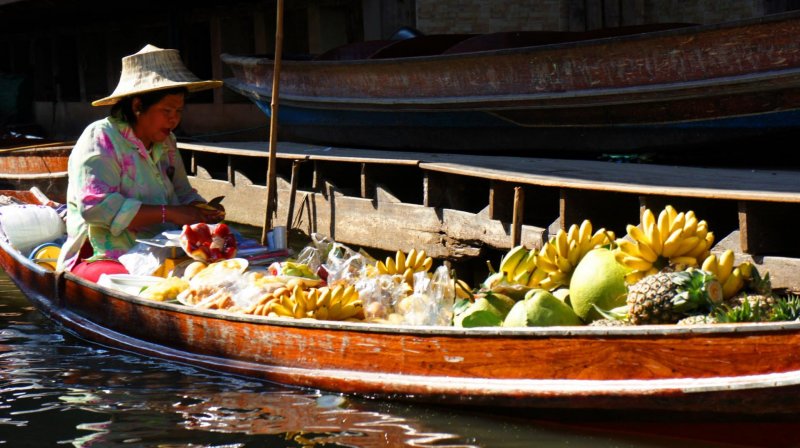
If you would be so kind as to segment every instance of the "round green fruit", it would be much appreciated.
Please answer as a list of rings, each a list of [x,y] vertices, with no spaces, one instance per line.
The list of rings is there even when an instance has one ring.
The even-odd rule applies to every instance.
[[[598,248],[590,251],[583,257],[574,270],[570,281],[569,294],[571,306],[577,315],[587,323],[604,317],[595,308],[595,306],[604,310],[609,310],[626,304],[627,287],[625,281],[625,275],[630,271],[615,260],[614,254],[610,249]]]
[[[547,291],[539,289],[529,291],[524,300],[517,302],[511,309],[503,322],[503,326],[508,327],[560,326],[567,326],[582,325],[581,321],[571,308],[559,299]]]

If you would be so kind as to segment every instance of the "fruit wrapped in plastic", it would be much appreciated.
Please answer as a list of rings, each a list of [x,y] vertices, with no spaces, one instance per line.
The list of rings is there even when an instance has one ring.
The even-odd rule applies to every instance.
[[[196,260],[210,263],[220,260],[234,258],[237,252],[237,243],[235,237],[226,224],[222,223],[210,226],[204,223],[199,223],[191,225],[184,225],[180,238],[181,246],[188,255]]]

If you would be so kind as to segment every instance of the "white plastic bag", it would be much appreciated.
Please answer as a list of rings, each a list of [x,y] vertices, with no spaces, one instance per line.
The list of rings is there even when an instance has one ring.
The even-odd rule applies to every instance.
[[[27,254],[38,245],[56,240],[64,235],[66,231],[64,222],[59,216],[56,210],[51,207],[25,204],[13,204],[0,207],[0,229],[11,246],[23,253]]]

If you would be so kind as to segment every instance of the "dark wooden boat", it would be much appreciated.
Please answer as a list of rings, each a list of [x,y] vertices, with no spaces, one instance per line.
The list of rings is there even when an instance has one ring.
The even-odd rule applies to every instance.
[[[286,384],[338,392],[444,404],[575,410],[583,409],[685,411],[765,414],[798,412],[800,401],[800,322],[759,324],[720,324],[711,326],[569,327],[465,329],[450,327],[422,327],[284,319],[226,313],[146,300],[83,280],[68,273],[57,274],[34,264],[8,245],[0,241],[0,265],[41,312],[87,340],[133,352]],[[33,202],[35,197],[26,192],[1,192]]]
[[[17,189],[24,190],[35,186],[48,196],[57,201],[61,202],[65,200],[67,181],[67,169],[68,159],[73,146],[64,142],[59,143],[45,143],[34,145],[20,146],[0,149],[0,188]]]
[[[767,137],[778,139],[797,130],[800,117],[800,13],[795,12],[732,23],[697,26],[632,27],[585,33],[563,32],[504,33],[481,36],[421,36],[403,40],[352,44],[308,61],[284,60],[281,67],[279,129],[281,139],[326,145],[447,151],[523,151],[630,152],[648,149],[737,144],[746,138],[764,145]],[[270,58],[226,55],[221,58],[235,74],[225,85],[254,101],[269,115],[273,64]]]

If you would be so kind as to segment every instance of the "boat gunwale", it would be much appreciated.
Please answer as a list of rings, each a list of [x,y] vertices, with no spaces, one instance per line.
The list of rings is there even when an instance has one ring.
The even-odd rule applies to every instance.
[[[396,335],[410,335],[424,337],[442,336],[449,337],[482,338],[492,337],[501,338],[515,337],[522,338],[587,337],[605,336],[610,337],[638,337],[667,336],[671,337],[750,334],[792,332],[800,331],[800,322],[717,324],[682,326],[672,324],[664,325],[647,325],[612,327],[570,326],[548,327],[494,327],[462,328],[450,326],[427,326],[395,325],[379,323],[339,321],[322,321],[311,319],[295,319],[265,316],[257,316],[245,314],[203,309],[178,303],[160,302],[140,297],[100,285],[81,278],[66,271],[63,277],[86,288],[98,290],[107,297],[157,309],[205,318],[239,322],[251,324],[289,327],[323,331],[377,333]]]
[[[778,22],[800,19],[800,11],[789,11],[779,13],[733,21],[692,26],[683,26],[670,29],[666,29],[622,35],[555,43],[503,49],[486,50],[462,53],[402,57],[393,58],[342,60],[282,60],[281,63],[284,67],[295,64],[302,65],[338,66],[371,64],[390,65],[395,64],[399,61],[417,61],[461,59],[490,54],[503,55],[510,55],[529,52],[533,48],[539,48],[548,50],[581,46],[589,46],[594,43],[605,44],[609,42],[632,41],[672,37],[674,35],[682,35],[750,27],[756,25],[767,25]],[[272,59],[263,56],[237,55],[222,52],[221,59],[224,63],[236,62],[243,65],[272,65]]]
[[[743,94],[771,90],[763,88],[757,90],[746,87],[752,84],[779,81],[784,79],[795,80],[790,84],[783,84],[782,89],[800,88],[800,66],[782,69],[748,73],[690,81],[578,90],[550,91],[533,93],[435,97],[376,97],[364,96],[342,97],[303,95],[281,93],[281,102],[285,105],[321,110],[336,109],[332,106],[348,106],[346,110],[363,111],[381,111],[383,106],[392,112],[437,111],[442,108],[452,113],[451,107],[458,106],[457,111],[481,111],[491,106],[492,110],[512,110],[522,107],[533,110],[570,109],[592,107],[651,103],[655,101],[695,99],[691,91],[713,87],[718,89],[712,96]],[[235,77],[226,79],[225,83],[228,88],[245,96],[255,94],[271,99],[271,86],[255,86]],[[628,126],[642,126],[707,121],[707,119],[688,119],[665,122],[637,122]],[[606,127],[606,124],[566,124],[558,127]],[[558,104],[558,101],[591,99],[591,101]],[[779,113],[798,109],[771,109],[768,113]],[[713,119],[732,118],[737,116],[714,117]],[[552,127],[556,125],[548,124],[541,126]],[[638,99],[630,96],[639,95]]]

